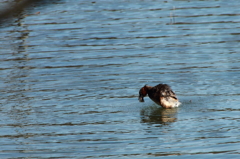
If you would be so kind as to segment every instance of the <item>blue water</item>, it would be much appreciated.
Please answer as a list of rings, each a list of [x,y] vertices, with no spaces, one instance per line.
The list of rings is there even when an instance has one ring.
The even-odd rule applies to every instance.
[[[128,1],[124,0],[114,1],[107,0],[93,1],[54,0],[50,2],[41,1],[25,8],[18,14],[1,24],[0,31],[0,104],[0,158],[135,158],[158,158],[162,157],[173,158],[239,158],[240,150],[239,117],[240,57],[239,15],[240,2],[231,0],[227,1],[203,0],[189,1],[142,1],[138,0]],[[138,92],[141,87],[146,84],[154,86],[160,83],[166,83],[170,85],[179,98],[182,104],[178,109],[163,109],[146,97],[144,104],[138,102]]]

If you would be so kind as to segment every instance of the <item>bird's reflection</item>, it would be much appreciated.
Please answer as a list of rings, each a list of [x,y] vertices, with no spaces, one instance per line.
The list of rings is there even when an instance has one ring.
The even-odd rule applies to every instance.
[[[168,124],[174,122],[178,121],[177,120],[176,113],[177,115],[178,108],[166,109],[163,108],[158,106],[152,105],[154,106],[150,106],[142,108],[141,113],[140,111],[141,117],[141,122],[145,123],[160,124]]]

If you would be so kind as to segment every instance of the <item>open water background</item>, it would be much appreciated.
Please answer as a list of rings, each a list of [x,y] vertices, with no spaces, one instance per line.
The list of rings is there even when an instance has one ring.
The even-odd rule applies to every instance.
[[[96,1],[82,0],[53,0],[34,3],[0,25],[0,146],[0,158],[150,158],[231,158],[240,158],[240,32],[240,1],[236,0],[123,0],[100,0]],[[174,109],[162,109],[146,97],[145,103],[139,103],[137,99],[139,89],[146,84],[154,86],[160,83],[170,84],[182,103],[181,107]],[[7,2],[1,1],[2,8]]]

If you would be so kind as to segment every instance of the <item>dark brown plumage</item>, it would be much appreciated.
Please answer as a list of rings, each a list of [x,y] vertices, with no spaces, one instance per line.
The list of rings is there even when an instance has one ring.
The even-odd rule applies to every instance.
[[[165,108],[170,108],[177,107],[181,104],[180,103],[178,100],[176,95],[172,90],[169,85],[165,84],[159,84],[153,87],[145,85],[145,86],[140,89],[139,94],[139,100],[140,102],[144,102],[144,99],[143,99],[147,94],[149,97],[149,98],[159,105]]]

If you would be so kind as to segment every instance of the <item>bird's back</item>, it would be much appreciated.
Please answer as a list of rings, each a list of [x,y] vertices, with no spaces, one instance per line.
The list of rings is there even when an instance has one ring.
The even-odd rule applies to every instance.
[[[149,98],[153,100],[156,103],[162,106],[167,108],[167,107],[171,108],[169,107],[177,107],[179,104],[178,100],[175,93],[172,90],[169,85],[165,84],[159,84],[155,86],[148,90],[148,94]]]

